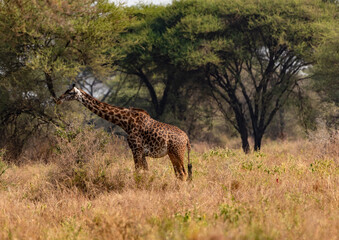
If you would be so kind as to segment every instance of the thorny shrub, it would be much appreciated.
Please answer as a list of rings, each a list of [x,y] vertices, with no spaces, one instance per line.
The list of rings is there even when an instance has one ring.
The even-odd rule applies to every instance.
[[[57,143],[54,149],[54,153],[51,160],[57,165],[57,169],[49,172],[49,179],[53,185],[63,189],[70,189],[75,188],[89,196],[94,197],[98,192],[107,191],[120,191],[126,184],[126,180],[125,176],[132,170],[124,166],[129,156],[127,147],[123,140],[111,136],[107,133],[101,130],[97,130],[90,126],[81,127],[76,126],[66,129],[58,128],[55,133],[57,137]]]

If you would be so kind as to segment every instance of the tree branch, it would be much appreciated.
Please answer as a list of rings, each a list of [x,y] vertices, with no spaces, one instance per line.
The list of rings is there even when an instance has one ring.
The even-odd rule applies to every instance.
[[[140,79],[146,86],[150,94],[153,105],[157,114],[158,114],[159,108],[158,98],[156,93],[151,83],[148,78],[141,69],[137,69],[136,74],[136,75],[140,77]]]

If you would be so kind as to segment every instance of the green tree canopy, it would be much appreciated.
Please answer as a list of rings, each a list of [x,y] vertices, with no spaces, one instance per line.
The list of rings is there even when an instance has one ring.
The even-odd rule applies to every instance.
[[[266,130],[276,113],[283,105],[299,83],[308,76],[302,71],[315,62],[314,48],[321,43],[321,39],[326,33],[325,22],[333,18],[335,11],[330,4],[315,0],[311,1],[245,1],[241,0],[233,1],[208,1],[190,0],[188,1],[176,1],[167,10],[167,16],[161,20],[165,25],[166,32],[162,40],[164,42],[162,52],[170,57],[172,63],[183,69],[190,70],[199,70],[204,72],[214,98],[227,119],[231,122],[242,138],[243,148],[246,153],[249,149],[248,138],[248,132],[252,131],[255,141],[254,149],[259,151],[262,138]],[[228,107],[232,109],[232,114],[228,111]]]
[[[194,71],[188,71],[187,69],[177,68],[171,59],[169,54],[162,50],[166,48],[164,38],[167,26],[165,21],[167,17],[167,10],[165,6],[143,5],[139,5],[127,9],[130,16],[135,19],[134,23],[129,25],[126,32],[122,32],[122,44],[115,46],[123,57],[112,63],[120,72],[134,77],[135,81],[140,81],[147,90],[151,101],[152,113],[158,119],[162,117],[167,106],[172,104],[171,108],[176,102],[173,98],[174,96],[179,97],[178,94],[183,86],[191,80],[194,75]]]
[[[127,20],[122,9],[104,0],[96,1],[89,0],[71,1],[63,1],[59,0],[51,1],[6,1],[0,1],[0,100],[0,130],[3,136],[1,144],[7,144],[11,141],[6,141],[6,136],[15,136],[21,140],[16,139],[15,145],[20,149],[20,143],[33,131],[48,123],[57,121],[53,109],[53,100],[62,85],[73,80],[82,68],[89,67],[98,73],[103,73],[108,71],[102,71],[103,65],[118,56],[111,50],[111,45],[116,44],[120,32],[125,27]]]

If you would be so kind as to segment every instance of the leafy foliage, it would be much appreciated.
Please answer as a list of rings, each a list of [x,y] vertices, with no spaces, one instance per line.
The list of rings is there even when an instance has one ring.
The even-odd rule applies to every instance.
[[[104,0],[96,1],[87,0],[75,1],[20,1],[0,1],[0,87],[0,132],[5,137],[0,140],[0,145],[13,149],[9,152],[15,153],[15,157],[19,156],[23,146],[32,135],[38,132],[46,132],[51,123],[59,125],[60,119],[54,110],[53,99],[64,84],[74,79],[82,68],[89,67],[98,74],[108,74],[108,70],[102,66],[118,56],[107,48],[117,41],[118,34],[125,25],[125,19],[123,11],[114,5]]]
[[[326,119],[328,128],[336,128],[337,112],[337,49],[338,23],[336,2],[315,0],[305,1],[258,1],[230,0],[224,1],[180,0],[166,6],[144,5],[125,7],[106,0],[54,1],[18,1],[0,1],[0,135],[0,147],[8,150],[6,156],[17,158],[30,138],[35,135],[47,139],[55,126],[63,127],[69,124],[66,116],[74,115],[67,107],[54,108],[54,99],[67,84],[75,80],[85,90],[107,102],[128,107],[135,106],[145,108],[156,119],[177,125],[189,133],[191,138],[208,141],[215,138],[215,131],[241,135],[243,151],[249,152],[249,137],[254,136],[254,150],[260,150],[262,138],[278,113],[284,118],[282,108],[287,101],[303,100],[296,104],[303,127],[308,131],[316,128],[319,116]],[[314,74],[312,87],[304,80],[310,77]],[[314,104],[319,94],[324,104]],[[96,92],[93,86],[98,83],[100,89]],[[301,99],[298,93],[305,91]]]
[[[318,1],[303,2],[287,1],[215,1],[211,2],[201,1],[178,1],[166,10],[169,16],[161,18],[166,25],[164,37],[165,44],[163,50],[177,66],[187,70],[200,70],[204,72],[211,89],[213,97],[227,120],[231,122],[242,138],[243,148],[246,153],[249,149],[248,138],[249,130],[254,135],[254,150],[260,150],[262,137],[277,112],[285,103],[290,95],[305,77],[303,70],[315,60],[314,47],[321,44],[321,36],[326,34],[326,21],[335,14],[328,5]],[[229,105],[233,114],[228,111]]]

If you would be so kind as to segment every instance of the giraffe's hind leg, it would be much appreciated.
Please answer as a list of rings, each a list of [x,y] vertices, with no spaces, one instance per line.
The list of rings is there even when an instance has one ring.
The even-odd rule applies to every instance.
[[[185,171],[184,164],[184,156],[182,156],[179,154],[175,152],[169,152],[168,154],[172,163],[175,173],[176,177],[181,180],[184,181],[186,180],[187,176],[186,169]]]

